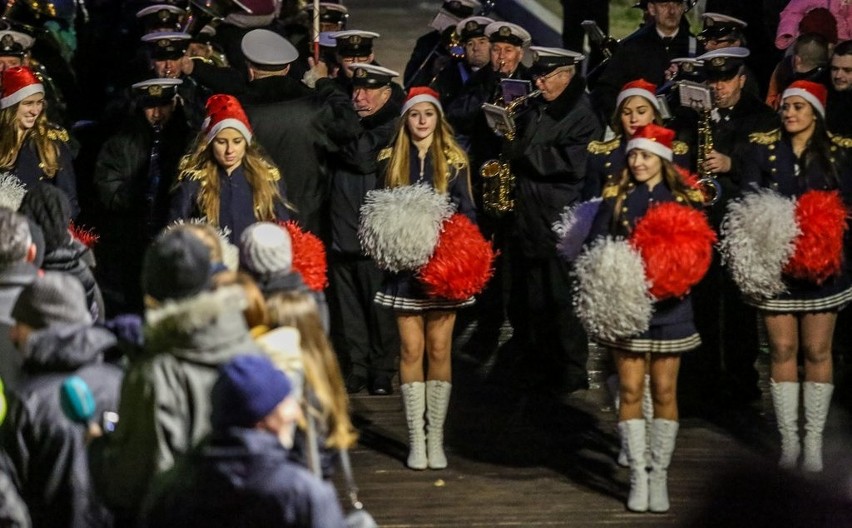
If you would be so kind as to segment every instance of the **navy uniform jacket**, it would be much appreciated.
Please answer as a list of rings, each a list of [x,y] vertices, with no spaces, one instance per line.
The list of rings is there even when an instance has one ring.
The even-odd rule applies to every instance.
[[[461,94],[463,90],[469,83],[475,73],[467,62],[463,59],[453,59],[445,64],[445,66],[439,71],[431,85],[440,95],[442,105],[446,108]]]
[[[768,188],[788,197],[798,197],[810,190],[839,190],[848,210],[852,204],[852,139],[836,136],[831,139],[831,160],[836,169],[837,177],[833,177],[820,168],[813,166],[801,169],[790,142],[780,129],[769,132],[752,134],[750,138],[751,150],[743,169],[743,186],[753,190]],[[850,284],[849,250],[851,231],[847,230],[845,238],[845,255],[842,272],[839,276],[830,278],[819,286],[807,281],[784,278],[789,291],[776,298],[782,301],[793,299],[821,299],[831,296],[848,288]]]
[[[623,136],[618,136],[608,141],[592,141],[588,146],[589,153],[583,193],[583,201],[599,196],[604,186],[618,177],[627,166],[627,157],[626,148],[628,140]],[[676,140],[673,144],[674,164],[688,169],[690,165],[689,157],[690,153],[689,144]]]
[[[557,239],[552,230],[553,223],[557,221],[564,207],[579,201],[583,188],[588,155],[587,146],[592,138],[601,136],[600,126],[584,92],[585,83],[581,76],[575,76],[560,96],[550,103],[535,99],[531,109],[519,116],[516,122],[518,131],[514,142],[504,141],[504,158],[510,161],[512,171],[516,178],[516,227],[525,257],[534,258],[555,257]]]
[[[218,219],[207,219],[212,223],[221,228],[227,227],[230,231],[228,237],[231,243],[238,244],[242,233],[248,226],[259,221],[255,215],[252,190],[246,178],[242,164],[234,170],[229,177],[223,168],[218,168],[220,183],[220,205]],[[181,219],[200,218],[205,216],[198,203],[198,195],[202,184],[202,180],[182,175],[172,195],[170,213],[170,222]],[[282,201],[274,203],[275,221],[288,220],[289,216],[285,205],[286,197],[283,180],[278,177],[277,170],[270,176],[277,180]]]
[[[51,178],[47,177],[40,166],[40,160],[35,145],[30,137],[25,140],[20,150],[12,172],[28,189],[40,181],[47,181],[64,191],[68,198],[72,209],[72,218],[76,217],[79,212],[76,187],[76,178],[73,166],[73,156],[68,146],[69,136],[66,130],[51,125],[47,133],[58,150],[59,171]]]
[[[362,131],[357,138],[342,147],[335,161],[331,182],[330,203],[333,250],[352,255],[361,255],[362,251],[357,234],[359,224],[360,210],[367,192],[379,186],[382,179],[378,172],[378,153],[389,144],[395,133],[401,106],[390,99],[383,107],[374,114],[361,119]]]

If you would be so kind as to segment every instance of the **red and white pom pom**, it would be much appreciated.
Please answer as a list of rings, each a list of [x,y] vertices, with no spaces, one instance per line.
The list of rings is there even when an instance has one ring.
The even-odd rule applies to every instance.
[[[99,239],[99,235],[94,232],[93,229],[75,225],[72,221],[69,226],[69,231],[72,237],[90,249],[95,246]]]
[[[643,259],[645,275],[650,284],[650,293],[657,300],[683,296],[704,277],[712,261],[713,245],[716,241],[716,235],[703,212],[674,202],[669,202],[651,207],[648,211],[637,223],[629,239],[631,245],[639,251]]]
[[[443,224],[437,245],[431,258],[419,271],[417,276],[430,296],[459,301],[464,300],[482,291],[493,274],[493,262],[496,255],[491,243],[484,238],[475,224],[464,215],[455,214]]]
[[[292,268],[301,275],[305,283],[313,291],[323,291],[328,284],[327,275],[327,260],[325,247],[320,239],[312,233],[303,231],[295,221],[278,222],[290,235],[292,246]]]
[[[795,217],[801,234],[794,240],[795,248],[792,256],[784,268],[784,272],[792,277],[820,284],[827,279],[840,273],[843,255],[843,244],[844,234],[847,228],[847,211],[838,191],[819,191],[814,190],[804,193],[796,202]]]

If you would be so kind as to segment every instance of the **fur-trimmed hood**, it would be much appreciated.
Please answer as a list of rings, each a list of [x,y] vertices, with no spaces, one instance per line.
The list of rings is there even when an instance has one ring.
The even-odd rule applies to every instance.
[[[228,286],[177,301],[168,301],[157,307],[146,311],[145,340],[146,352],[152,354],[167,352],[181,359],[207,364],[218,364],[232,355],[234,348],[244,347],[246,353],[257,353],[257,348],[253,344],[242,313],[247,304],[243,290],[237,286]]]

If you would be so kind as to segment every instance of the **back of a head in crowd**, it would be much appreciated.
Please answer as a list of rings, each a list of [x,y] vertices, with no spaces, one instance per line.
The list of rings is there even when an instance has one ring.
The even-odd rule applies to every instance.
[[[78,279],[71,275],[61,272],[47,271],[23,289],[17,299],[11,314],[13,319],[17,322],[38,329],[54,326],[75,325],[83,324],[88,325],[92,324],[92,320],[83,286]]]
[[[266,278],[276,275],[281,275],[290,273],[292,269],[292,242],[289,233],[279,225],[268,222],[259,222],[248,227],[242,234],[240,238],[240,266],[255,277]]]
[[[211,265],[211,258],[209,249],[197,236],[183,226],[178,226],[160,234],[147,250],[143,263],[142,284],[144,293],[158,302],[188,298],[208,289],[210,285]]]
[[[30,188],[22,202],[19,212],[31,219],[42,229],[45,245],[45,252],[49,254],[58,248],[67,245],[71,240],[69,227],[72,216],[72,210],[70,202],[64,191],[52,185],[42,183]]]
[[[291,392],[291,383],[285,374],[274,366],[267,357],[260,355],[241,355],[219,368],[219,376],[211,391],[212,414],[211,421],[214,430],[222,430],[232,427],[252,428],[270,414]]]
[[[793,49],[794,56],[798,58],[802,66],[802,71],[808,71],[816,67],[824,66],[829,63],[829,47],[827,42],[820,34],[811,33],[800,35],[794,44]]]
[[[26,260],[32,244],[32,238],[28,223],[25,217],[7,208],[0,208],[0,269],[4,268],[13,264]]]

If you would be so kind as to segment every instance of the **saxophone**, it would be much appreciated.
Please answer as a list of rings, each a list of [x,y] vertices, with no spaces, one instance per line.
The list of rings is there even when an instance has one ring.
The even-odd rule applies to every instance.
[[[712,131],[710,123],[711,109],[706,109],[701,112],[702,114],[698,129],[697,169],[699,177],[698,184],[705,198],[704,205],[709,207],[717,203],[721,197],[722,189],[714,174],[704,168],[704,164],[714,147]]]
[[[511,171],[510,164],[504,160],[502,155],[497,159],[492,159],[485,162],[481,165],[479,172],[482,179],[482,202],[484,210],[489,214],[495,217],[500,217],[514,210],[515,204],[513,194],[515,183],[515,176]],[[524,104],[530,99],[541,95],[541,90],[535,90],[526,95],[514,99],[505,107],[508,115],[512,121],[518,108]],[[499,130],[509,141],[514,141],[516,133],[514,126],[510,126]]]

